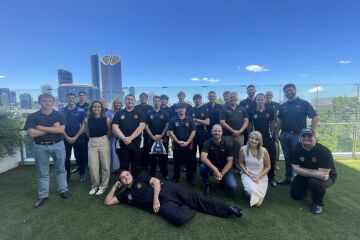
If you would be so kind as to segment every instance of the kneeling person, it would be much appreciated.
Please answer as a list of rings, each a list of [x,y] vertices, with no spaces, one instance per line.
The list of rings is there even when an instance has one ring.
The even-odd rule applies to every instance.
[[[222,136],[223,133],[222,128],[219,124],[215,124],[212,129],[212,133],[213,137],[205,142],[202,149],[201,155],[201,159],[202,163],[200,167],[200,173],[202,177],[203,181],[205,185],[204,194],[206,196],[210,196],[210,186],[208,178],[209,174],[215,177],[225,189],[228,189],[233,192],[237,190],[237,183],[234,174],[230,172],[233,165],[233,153],[231,144],[226,143]]]
[[[315,135],[313,130],[309,128],[303,128],[300,132],[300,142],[294,149],[291,157],[293,170],[297,174],[292,182],[291,189],[291,195],[294,200],[300,200],[305,198],[307,191],[310,191],[312,195],[312,205],[310,211],[315,214],[320,214],[323,210],[323,198],[326,192],[326,188],[327,188],[334,184],[337,176],[331,151],[327,148],[316,141]]]
[[[106,205],[115,205],[121,203],[128,203],[144,210],[151,212],[157,213],[171,223],[180,226],[184,224],[194,216],[197,211],[216,216],[223,217],[235,216],[240,217],[242,216],[242,211],[240,208],[232,206],[207,198],[198,196],[198,195],[174,183],[168,182],[161,185],[159,179],[148,176],[138,176],[135,180],[129,171],[123,170],[119,176],[119,181],[116,182],[107,196],[104,203]],[[117,192],[122,186],[125,190]]]

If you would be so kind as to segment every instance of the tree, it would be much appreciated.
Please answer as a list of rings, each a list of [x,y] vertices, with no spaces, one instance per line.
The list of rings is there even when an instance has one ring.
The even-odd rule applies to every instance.
[[[19,118],[15,116],[15,115],[8,112],[0,112],[0,157],[4,157],[6,155],[11,155],[15,153],[20,148],[22,139],[22,133],[19,129],[21,128],[23,121]]]

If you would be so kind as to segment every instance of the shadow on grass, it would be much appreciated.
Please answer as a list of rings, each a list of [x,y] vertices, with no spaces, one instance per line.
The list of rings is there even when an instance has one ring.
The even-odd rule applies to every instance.
[[[67,200],[61,199],[56,191],[56,184],[54,174],[52,169],[49,200],[39,209],[34,209],[33,204],[36,197],[35,167],[21,167],[0,175],[0,214],[1,218],[0,231],[0,239],[121,239],[257,239],[358,239],[359,234],[360,204],[359,200],[360,192],[359,184],[360,180],[360,161],[345,160],[336,162],[338,174],[338,181],[326,192],[324,213],[316,216],[309,212],[310,199],[298,202],[291,199],[289,193],[289,186],[269,187],[262,209],[249,208],[248,200],[243,196],[243,188],[238,176],[239,190],[233,195],[224,193],[213,182],[213,198],[243,207],[245,211],[244,217],[240,219],[233,218],[223,219],[199,213],[188,223],[180,228],[174,227],[158,216],[144,212],[127,205],[107,207],[103,205],[105,196],[97,197],[88,195],[90,184],[89,176],[85,183],[80,183],[78,174],[72,175],[69,183],[71,198]],[[191,187],[185,182],[179,183],[186,187],[201,194],[203,186],[198,175],[196,188]],[[112,175],[111,184],[115,182],[117,176]],[[283,175],[283,171],[276,172],[280,179]]]

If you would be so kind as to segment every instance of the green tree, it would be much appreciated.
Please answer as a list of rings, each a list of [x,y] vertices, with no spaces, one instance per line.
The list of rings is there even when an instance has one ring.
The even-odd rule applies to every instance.
[[[0,157],[2,157],[8,154],[9,155],[13,154],[18,150],[21,145],[22,138],[23,136],[22,131],[18,130],[22,127],[23,123],[23,120],[15,115],[8,112],[0,112]]]

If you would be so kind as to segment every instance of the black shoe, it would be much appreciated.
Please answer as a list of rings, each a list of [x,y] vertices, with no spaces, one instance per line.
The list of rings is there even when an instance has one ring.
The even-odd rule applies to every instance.
[[[209,197],[209,199],[211,195],[211,191],[210,184],[205,184],[205,188],[203,193],[205,197]]]
[[[37,208],[41,206],[48,198],[47,197],[45,198],[37,198],[36,203],[35,201],[34,207]]]
[[[321,214],[323,211],[323,207],[321,205],[315,204],[313,203],[310,210],[312,212],[310,213],[317,214]]]
[[[188,180],[188,183],[193,187],[195,187],[196,183],[194,179],[190,180]]]
[[[278,186],[277,185],[277,183],[275,179],[270,179],[269,182],[270,185],[274,187]]]
[[[67,199],[71,196],[70,195],[68,191],[64,191],[66,192],[63,192],[60,194],[61,198],[66,199]]]
[[[179,179],[176,179],[172,178],[171,182],[176,183],[180,182],[179,181]]]
[[[81,175],[80,176],[80,182],[83,183],[84,183],[86,179],[84,174],[83,174]]]
[[[237,217],[242,217],[243,215],[243,210],[241,208],[234,206],[229,205],[228,207],[229,207],[231,214]]]
[[[276,180],[277,184],[281,184],[286,185],[287,184],[291,184],[291,180],[287,178],[284,178],[284,179],[277,181]]]
[[[71,173],[75,173],[79,171],[79,168],[78,167],[74,168],[71,172]]]

